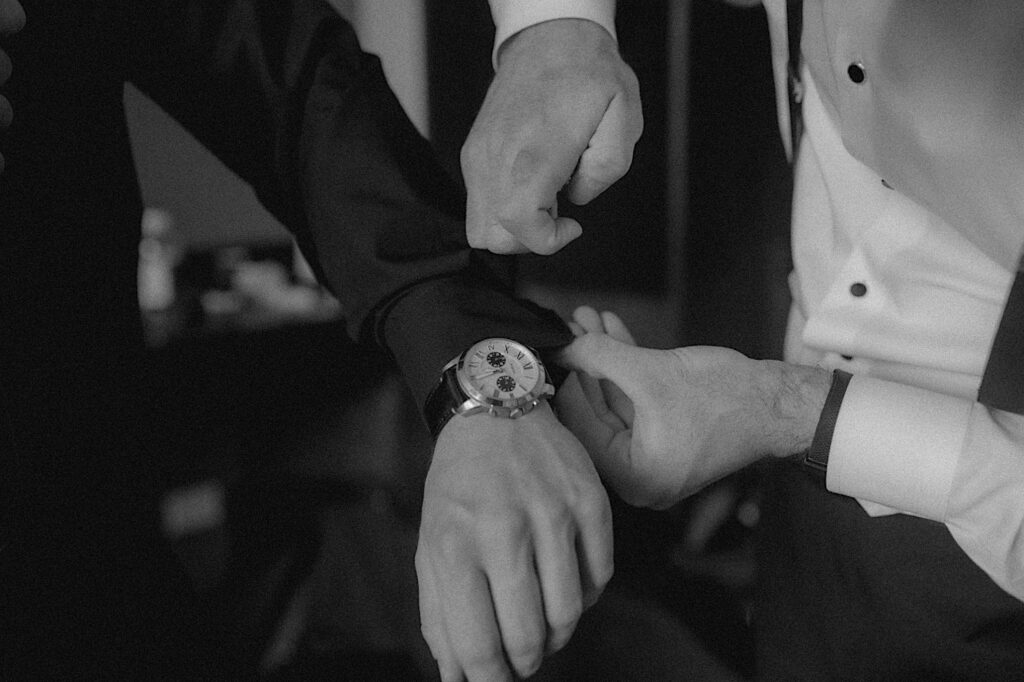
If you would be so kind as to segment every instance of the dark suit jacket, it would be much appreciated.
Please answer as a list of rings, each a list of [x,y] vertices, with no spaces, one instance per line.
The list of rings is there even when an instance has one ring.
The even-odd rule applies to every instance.
[[[8,168],[0,178],[0,393],[3,397],[0,447],[7,452],[0,498],[13,496],[28,481],[72,476],[67,464],[92,468],[109,456],[130,424],[136,358],[142,345],[135,289],[140,202],[122,106],[123,84],[129,80],[169,112],[254,189],[263,204],[291,230],[319,276],[341,302],[352,336],[385,345],[403,371],[421,404],[444,363],[477,338],[508,334],[540,348],[565,344],[572,336],[554,315],[511,295],[508,260],[469,250],[463,233],[463,192],[439,167],[428,144],[416,133],[387,86],[378,59],[362,52],[351,28],[322,0],[75,0],[24,0],[27,28],[4,41],[15,68],[5,90],[15,110],[15,120],[1,141]]]

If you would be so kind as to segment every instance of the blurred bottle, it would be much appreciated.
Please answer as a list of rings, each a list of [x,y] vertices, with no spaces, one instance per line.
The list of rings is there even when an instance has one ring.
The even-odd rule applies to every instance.
[[[175,271],[183,256],[184,250],[182,240],[175,228],[173,216],[165,210],[156,208],[146,208],[142,218],[142,238],[139,246],[138,293],[140,308],[146,312],[157,312],[166,310],[172,306],[176,298]]]

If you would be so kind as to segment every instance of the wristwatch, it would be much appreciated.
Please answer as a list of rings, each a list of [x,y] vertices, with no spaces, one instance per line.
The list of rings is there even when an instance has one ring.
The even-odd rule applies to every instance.
[[[475,343],[445,366],[438,382],[427,398],[424,410],[432,436],[436,439],[447,422],[455,415],[468,416],[485,413],[497,417],[515,419],[529,412],[541,402],[553,396],[555,391],[537,352],[525,344],[506,338],[487,338]]]

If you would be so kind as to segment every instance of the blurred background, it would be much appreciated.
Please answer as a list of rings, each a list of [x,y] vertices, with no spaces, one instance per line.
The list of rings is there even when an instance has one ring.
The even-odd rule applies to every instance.
[[[129,86],[124,93],[146,209],[138,279],[151,355],[153,403],[148,448],[165,473],[164,528],[210,607],[210,618],[235,641],[245,675],[267,679],[433,680],[434,664],[420,637],[413,563],[420,498],[430,441],[401,380],[381,353],[349,342],[333,300],[317,287],[286,231],[258,206],[252,192],[150,101]],[[519,286],[523,295],[566,314],[583,302],[620,313],[642,345],[664,347],[692,344],[725,345],[755,357],[779,358],[788,298],[785,285],[789,173],[777,130],[764,10],[739,8],[713,0],[619,0],[618,29],[622,54],[639,76],[646,125],[629,176],[587,207],[559,207],[583,222],[585,236],[551,258],[521,257]],[[665,512],[636,511],[615,500],[616,576],[599,605],[586,615],[572,644],[544,666],[536,679],[741,679],[754,673],[749,626],[756,561],[753,540],[760,513],[760,473],[750,469]],[[413,122],[429,138],[452,175],[458,177],[458,151],[490,82],[493,26],[484,0],[330,0],[355,26],[364,50],[380,55],[389,81]]]

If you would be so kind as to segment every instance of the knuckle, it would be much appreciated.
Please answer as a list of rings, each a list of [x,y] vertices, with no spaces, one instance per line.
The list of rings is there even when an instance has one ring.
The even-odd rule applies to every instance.
[[[448,569],[464,566],[467,562],[468,549],[465,535],[460,529],[449,527],[439,532],[433,544],[435,548],[435,554],[440,563]]]
[[[532,187],[536,182],[538,175],[554,164],[558,156],[558,151],[548,146],[540,147],[536,142],[516,148],[509,167],[508,182],[512,190]]]
[[[611,520],[611,510],[609,501],[603,489],[599,487],[582,495],[578,503],[579,512],[584,518],[591,519],[600,524],[610,524]]]
[[[501,225],[501,221],[497,220],[488,227],[478,227],[471,234],[467,228],[467,239],[471,248],[485,249],[497,254],[507,254],[515,252],[517,242],[515,237]]]
[[[559,505],[546,511],[543,521],[548,531],[563,536],[570,534],[574,531],[576,524],[576,515],[569,506]],[[581,505],[578,502],[574,506],[580,509]]]
[[[502,234],[497,236],[492,235],[485,248],[493,253],[506,255],[511,254],[516,252],[516,240],[511,236],[506,234]]]
[[[490,513],[482,515],[477,523],[477,532],[482,541],[493,546],[507,546],[519,543],[529,535],[529,524],[521,515],[502,515]]]

